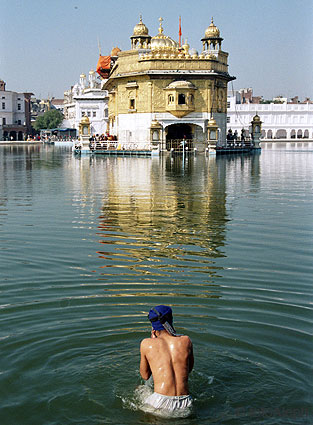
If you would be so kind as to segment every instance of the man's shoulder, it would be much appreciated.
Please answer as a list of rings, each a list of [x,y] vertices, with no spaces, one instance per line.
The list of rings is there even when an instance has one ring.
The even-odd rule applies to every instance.
[[[152,342],[153,344],[153,338],[145,338],[141,341],[140,346],[140,348],[143,349],[149,346],[147,345],[151,345]]]
[[[181,335],[179,338],[181,342],[185,344],[186,345],[192,345],[192,342],[189,336],[185,335]]]

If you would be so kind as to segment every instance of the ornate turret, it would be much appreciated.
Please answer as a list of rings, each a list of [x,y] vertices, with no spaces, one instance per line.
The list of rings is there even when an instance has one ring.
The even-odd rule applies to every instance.
[[[138,24],[134,27],[133,34],[130,38],[131,38],[131,48],[134,49],[145,49],[150,48],[150,44],[151,36],[149,36],[148,29],[144,23],[142,21],[142,17],[140,14],[140,20]]]
[[[85,89],[86,85],[86,76],[83,72],[80,76],[80,86],[83,88],[81,89]]]
[[[220,31],[215,25],[213,21],[213,17],[212,17],[210,26],[206,29],[204,38],[201,39],[201,40],[203,44],[203,51],[217,51],[221,50],[221,45],[223,38],[220,37]]]

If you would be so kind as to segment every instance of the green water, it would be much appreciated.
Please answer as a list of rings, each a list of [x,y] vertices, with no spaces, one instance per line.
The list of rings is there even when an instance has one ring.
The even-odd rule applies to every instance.
[[[178,158],[137,158],[73,157],[70,148],[54,146],[0,147],[0,425],[134,424],[295,425],[312,424],[312,372],[313,172],[313,143],[267,145],[260,155],[211,158],[200,157]],[[185,419],[160,419],[139,411],[134,389],[143,384],[138,372],[140,340],[150,333],[146,316],[150,307],[159,304],[172,305],[177,331],[191,336],[194,345],[195,368],[190,377],[191,393],[195,399],[193,416]]]

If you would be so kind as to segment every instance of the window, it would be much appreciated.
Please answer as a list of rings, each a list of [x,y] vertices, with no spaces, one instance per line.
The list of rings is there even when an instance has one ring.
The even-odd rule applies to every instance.
[[[17,107],[18,105],[18,110],[21,110],[21,104],[19,102],[18,104]]]
[[[2,96],[2,99],[5,99],[5,96]]]
[[[189,101],[192,106],[194,102],[194,98],[193,94],[190,94],[189,97]]]
[[[181,93],[178,95],[178,104],[183,105],[181,104],[186,104],[186,102],[185,95]]]
[[[2,107],[3,111],[5,108],[5,104],[6,103],[2,102]]]
[[[6,125],[6,118],[2,118],[2,125]]]
[[[227,108],[230,108],[230,102],[227,102]]]
[[[96,117],[96,111],[93,111],[93,117]]]
[[[227,123],[230,123],[230,118],[231,117],[227,116]]]
[[[105,119],[106,118],[108,117],[108,109],[105,109],[104,112]]]
[[[135,109],[135,99],[130,99],[130,109]]]
[[[21,120],[18,120],[17,124],[18,122],[18,125],[21,125]]]
[[[87,113],[88,118],[89,117],[91,117],[91,112],[89,110]]]
[[[168,97],[168,103],[174,103],[174,96],[170,94]]]
[[[84,117],[85,116],[85,112],[83,110],[81,113],[81,117]]]

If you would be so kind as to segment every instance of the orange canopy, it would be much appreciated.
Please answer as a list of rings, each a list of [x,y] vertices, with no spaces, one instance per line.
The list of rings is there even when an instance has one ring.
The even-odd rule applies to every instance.
[[[111,57],[109,56],[100,56],[98,61],[96,70],[100,76],[107,79],[110,71]]]

